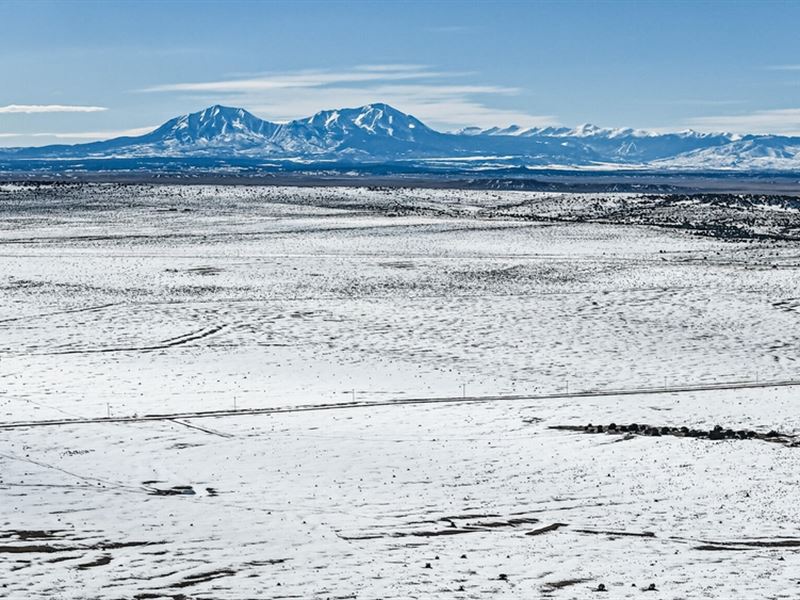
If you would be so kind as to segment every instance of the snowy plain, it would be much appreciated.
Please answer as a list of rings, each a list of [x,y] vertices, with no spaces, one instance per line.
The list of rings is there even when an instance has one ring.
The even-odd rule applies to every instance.
[[[0,187],[0,423],[335,404],[356,400],[368,406],[326,410],[139,422],[80,423],[0,429],[0,590],[8,598],[530,598],[639,597],[652,582],[658,598],[789,598],[797,594],[800,539],[795,492],[799,449],[758,440],[588,435],[548,427],[610,422],[799,432],[796,386],[615,396],[536,398],[565,392],[796,379],[800,341],[800,264],[796,241],[775,236],[728,239],[643,224],[556,220],[551,217],[587,207],[651,202],[637,195],[557,195],[528,192],[195,186],[78,186]],[[369,406],[370,402],[460,396],[523,396],[509,401]]]

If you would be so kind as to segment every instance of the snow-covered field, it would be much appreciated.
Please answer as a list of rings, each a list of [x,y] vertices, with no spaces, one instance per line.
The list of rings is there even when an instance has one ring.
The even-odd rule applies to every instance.
[[[533,207],[553,217],[553,208],[641,202],[637,195],[559,196],[517,192],[284,188],[85,186],[33,188],[11,186],[0,190],[0,423],[375,402],[380,406],[153,421],[90,423],[0,429],[0,596],[12,598],[478,598],[593,597],[602,582],[609,597],[637,597],[653,582],[652,598],[789,598],[799,590],[798,448],[757,440],[595,435],[548,429],[552,426],[611,422],[800,433],[797,386],[632,395],[536,398],[577,391],[800,379],[800,263],[796,242],[773,239],[727,241],[647,226],[531,219]],[[512,395],[529,399],[439,404],[386,404],[389,400]]]

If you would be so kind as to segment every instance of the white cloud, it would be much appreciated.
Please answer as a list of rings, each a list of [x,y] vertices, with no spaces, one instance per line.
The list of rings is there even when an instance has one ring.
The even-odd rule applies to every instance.
[[[311,115],[323,108],[354,107],[378,101],[385,102],[404,112],[414,115],[430,126],[445,130],[471,125],[487,127],[514,123],[524,127],[553,125],[558,123],[557,117],[549,115],[533,115],[524,111],[496,108],[482,102],[482,96],[515,95],[516,89],[491,86],[485,86],[390,84],[366,88],[337,87],[308,90],[299,97],[290,92],[270,94],[266,99],[252,95],[243,95],[237,99],[237,103],[247,106],[258,115],[272,120],[283,121]]]
[[[396,63],[392,64],[374,64],[360,65],[355,67],[356,70],[376,72],[409,71],[422,71],[429,69],[429,65],[415,64],[401,64]]]
[[[743,104],[746,102],[742,100],[733,100],[729,99],[723,100],[714,100],[692,99],[686,99],[682,100],[677,100],[670,102],[671,104],[697,106],[722,106]]]
[[[127,136],[137,136],[146,134],[156,129],[156,125],[151,127],[143,127],[120,130],[79,132],[65,132],[39,135],[49,135],[61,139],[88,139],[93,140]]]
[[[4,113],[8,114],[13,113],[25,114],[42,113],[87,113],[108,111],[107,107],[91,106],[59,105],[24,105],[10,104],[12,105],[0,106],[0,113]]]
[[[800,71],[800,64],[788,64],[786,65],[774,65],[766,68],[770,70],[785,71]]]
[[[800,108],[787,109],[763,110],[745,114],[710,116],[690,119],[689,123],[691,127],[702,130],[711,131],[724,131],[742,134],[754,133],[761,134],[800,135]]]
[[[139,136],[153,131],[156,127],[155,126],[120,130],[92,131],[82,132],[37,132],[31,133],[9,132],[0,133],[0,139],[19,140],[27,145],[27,140],[37,140],[39,145],[54,143],[78,143],[90,141],[99,141],[118,137],[129,136]]]
[[[386,81],[433,78],[446,76],[445,74],[429,70],[427,67],[418,65],[362,65],[351,69],[339,71],[317,70],[304,70],[295,72],[264,74],[255,77],[203,82],[189,82],[160,85],[139,90],[145,92],[210,92],[229,93],[276,90],[281,89],[322,87],[326,85],[347,83],[354,84],[376,81]]]
[[[221,102],[246,108],[261,117],[274,121],[286,121],[311,115],[323,109],[357,106],[377,102],[385,102],[413,115],[436,128],[449,129],[470,125],[486,127],[514,123],[523,126],[540,126],[557,124],[555,116],[532,114],[523,110],[496,108],[491,101],[499,96],[509,97],[521,93],[517,88],[474,83],[474,74],[436,71],[426,65],[406,64],[372,64],[337,70],[311,70],[268,74],[215,81],[166,84],[139,90],[145,92],[183,93],[204,104]],[[467,77],[471,80],[465,84],[457,83]]]

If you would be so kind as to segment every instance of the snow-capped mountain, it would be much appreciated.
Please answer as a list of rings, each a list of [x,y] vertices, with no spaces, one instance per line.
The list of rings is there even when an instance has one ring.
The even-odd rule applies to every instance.
[[[603,128],[589,123],[574,128],[560,127],[529,128],[525,129],[515,125],[503,129],[495,127],[483,130],[470,130],[467,135],[492,137],[503,136],[543,140],[548,139],[556,139],[581,145],[603,157],[603,162],[644,163],[666,159],[689,153],[725,146],[734,142],[740,138],[731,134],[719,133],[703,133],[690,130],[674,133],[656,133],[643,130],[627,128]]]
[[[357,108],[321,111],[306,119],[295,120],[279,126],[272,140],[283,148],[285,154],[310,155],[336,155],[353,158],[396,158],[414,155],[415,151],[423,151],[440,147],[443,135],[429,128],[417,119],[385,104],[372,104]]]
[[[310,117],[280,124],[263,120],[243,109],[216,105],[201,111],[172,119],[150,133],[137,137],[126,137],[84,144],[12,149],[0,154],[12,153],[20,158],[137,157],[225,157],[359,159],[393,159],[407,155],[415,156],[444,146],[441,142],[447,135],[434,131],[415,118],[384,104],[372,104],[357,108],[322,111]]]
[[[181,116],[170,120],[147,136],[153,142],[175,147],[198,145],[231,146],[260,146],[269,140],[277,130],[278,126],[255,116],[243,109],[235,109],[216,105],[199,112]]]
[[[787,170],[800,169],[800,137],[772,136],[742,136],[685,131],[676,133],[656,133],[632,129],[612,129],[586,124],[574,128],[560,127],[524,128],[518,126],[484,129],[469,127],[453,133],[444,133],[431,129],[419,120],[388,105],[378,103],[355,108],[321,111],[310,117],[283,123],[274,123],[259,118],[243,109],[215,105],[202,111],[173,118],[148,134],[83,144],[0,150],[0,159],[8,161],[109,158],[187,158],[300,160],[304,161],[393,163],[411,161],[444,164],[470,164],[475,166],[648,168],[657,169],[696,169]]]
[[[780,136],[745,136],[738,139],[733,139],[728,143],[696,150],[653,162],[654,167],[678,169],[699,169],[716,170],[721,169],[757,171],[764,170],[800,170],[800,138]]]

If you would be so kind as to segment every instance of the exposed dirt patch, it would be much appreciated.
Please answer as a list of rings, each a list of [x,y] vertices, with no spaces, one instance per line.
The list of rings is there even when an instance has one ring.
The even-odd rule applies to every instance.
[[[174,486],[168,489],[152,488],[148,491],[149,494],[159,496],[191,496],[196,495],[196,493],[192,486],[184,485]]]
[[[173,585],[170,587],[177,588],[189,587],[201,583],[212,581],[212,580],[235,575],[236,571],[229,569],[222,569],[218,570],[202,573],[194,574],[186,577],[184,580]]]
[[[551,593],[558,590],[574,586],[589,581],[589,579],[581,578],[576,578],[574,579],[567,579],[545,583],[542,589],[543,593]]]
[[[109,564],[112,560],[111,555],[105,555],[93,561],[88,562],[77,565],[78,569],[84,570]]]
[[[526,535],[531,536],[535,536],[547,533],[558,529],[567,525],[563,523],[553,523],[553,524],[543,527],[536,529],[526,533]]]

